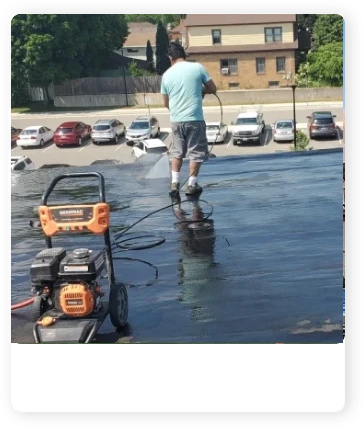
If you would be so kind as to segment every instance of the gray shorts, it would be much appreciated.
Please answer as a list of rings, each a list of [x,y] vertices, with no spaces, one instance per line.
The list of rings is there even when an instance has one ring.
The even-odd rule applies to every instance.
[[[192,121],[188,122],[175,122],[171,123],[172,135],[172,144],[171,151],[172,157],[181,159],[185,158],[197,162],[203,162],[208,152],[208,143],[206,135],[206,125],[204,121]]]

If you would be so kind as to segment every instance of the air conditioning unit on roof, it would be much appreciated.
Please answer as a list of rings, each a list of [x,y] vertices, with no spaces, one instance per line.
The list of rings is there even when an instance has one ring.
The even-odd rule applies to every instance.
[[[229,74],[229,68],[222,68],[221,71],[222,74],[225,75]]]

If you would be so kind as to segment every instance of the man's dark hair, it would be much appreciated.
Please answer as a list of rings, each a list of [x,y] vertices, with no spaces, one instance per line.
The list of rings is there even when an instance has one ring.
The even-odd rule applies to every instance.
[[[168,48],[168,56],[169,56],[174,60],[181,58],[186,59],[186,54],[183,47],[178,43],[174,42],[171,42]]]

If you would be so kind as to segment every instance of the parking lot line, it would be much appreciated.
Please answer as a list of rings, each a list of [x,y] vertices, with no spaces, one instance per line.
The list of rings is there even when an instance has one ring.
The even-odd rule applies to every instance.
[[[52,144],[50,146],[43,150],[42,151],[43,154],[45,152],[56,145]]]
[[[117,151],[122,147],[122,143],[121,142],[115,150],[116,151]],[[125,142],[125,144],[126,144],[126,143]]]

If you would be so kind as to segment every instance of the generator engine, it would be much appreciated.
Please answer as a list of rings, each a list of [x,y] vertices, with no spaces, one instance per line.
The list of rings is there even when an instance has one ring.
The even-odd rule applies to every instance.
[[[93,251],[86,248],[75,249],[69,255],[64,248],[51,248],[41,251],[36,257],[31,267],[31,279],[33,292],[39,296],[42,296],[48,300],[48,307],[55,309],[70,317],[84,317],[98,310],[102,294],[100,286],[100,278],[105,264],[103,251]]]

